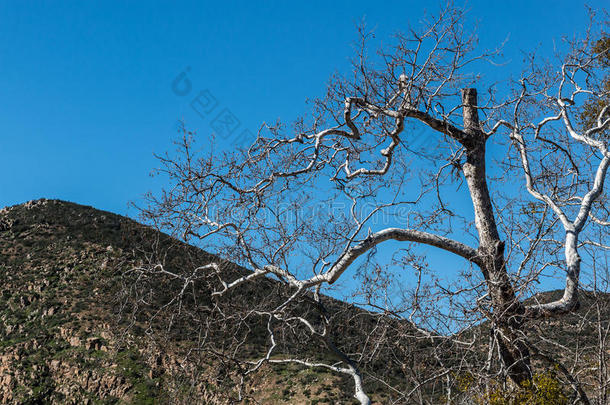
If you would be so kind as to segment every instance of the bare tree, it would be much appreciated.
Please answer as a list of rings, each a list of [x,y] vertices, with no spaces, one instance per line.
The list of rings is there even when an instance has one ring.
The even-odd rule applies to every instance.
[[[499,50],[476,53],[476,36],[464,23],[464,11],[450,6],[423,21],[420,28],[395,35],[393,46],[369,54],[373,35],[361,27],[352,73],[332,77],[326,96],[312,102],[312,112],[290,124],[263,124],[252,145],[225,152],[210,150],[208,156],[199,156],[194,149],[194,135],[185,129],[176,154],[161,156],[162,170],[173,184],[159,197],[151,195],[144,215],[160,227],[251,270],[237,272],[218,259],[183,269],[169,269],[161,263],[138,269],[140,275],[166,277],[183,286],[167,305],[180,302],[194,285],[206,281],[213,290],[205,306],[213,312],[224,298],[246,300],[247,285],[271,279],[263,306],[260,294],[251,295],[250,309],[237,315],[221,311],[217,315],[227,324],[253,318],[264,320],[267,349],[257,360],[243,359],[242,377],[251,374],[267,363],[289,363],[325,368],[352,377],[355,397],[361,404],[371,403],[362,378],[387,385],[398,402],[424,402],[432,389],[449,403],[459,396],[454,370],[470,370],[468,375],[507,376],[517,386],[526,386],[534,376],[533,360],[555,362],[531,338],[532,320],[563,317],[578,307],[581,278],[591,281],[594,265],[600,266],[600,251],[607,249],[610,212],[603,189],[610,160],[607,137],[602,136],[610,125],[609,91],[601,58],[607,58],[609,49],[591,46],[602,34],[592,29],[582,40],[566,41],[557,62],[540,63],[532,56],[519,80],[478,90],[484,81],[474,71],[498,58]],[[329,324],[337,307],[321,294],[353,276],[356,281],[345,282],[353,303],[368,311],[367,339],[352,343]],[[424,376],[398,347],[409,338],[435,343],[428,354],[438,367]],[[336,362],[325,362],[303,352],[293,351],[280,340],[302,341],[302,336],[318,337],[335,355]],[[374,359],[396,358],[409,382],[405,385],[366,367]],[[542,279],[564,277],[563,296],[547,302],[531,301]],[[426,245],[445,252],[451,277],[445,277],[428,263]],[[560,371],[573,389],[575,401],[590,402],[578,376],[564,366]],[[582,121],[583,107],[600,102],[593,119]],[[210,314],[198,319],[197,325],[210,328]],[[472,331],[485,320],[491,332]],[[608,384],[606,368],[599,372],[600,383]],[[581,250],[595,253],[583,260]],[[307,301],[315,311],[301,310]],[[434,381],[441,381],[442,388],[431,388]],[[600,337],[609,331],[599,329]]]

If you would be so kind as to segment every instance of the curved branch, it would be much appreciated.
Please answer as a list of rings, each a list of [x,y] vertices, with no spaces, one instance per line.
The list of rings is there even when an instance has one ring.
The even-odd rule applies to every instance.
[[[445,120],[438,119],[426,112],[412,108],[404,108],[397,111],[377,106],[360,98],[349,98],[349,104],[353,103],[359,107],[364,109],[374,114],[382,114],[396,119],[403,118],[414,118],[429,126],[429,127],[454,139],[461,143],[465,142],[469,137],[465,132]]]
[[[273,274],[281,278],[292,286],[300,290],[324,283],[333,284],[349,267],[356,259],[382,242],[390,240],[413,242],[434,246],[462,257],[472,263],[482,266],[483,262],[477,250],[462,243],[449,238],[421,231],[410,229],[388,228],[371,235],[359,243],[346,250],[331,267],[328,271],[305,280],[299,280],[286,270],[274,265],[268,265],[261,269],[255,269],[251,274],[241,277],[230,283],[223,282],[223,290],[215,291],[212,295],[222,295],[228,290],[247,281],[269,274]]]
[[[424,123],[433,129],[450,137],[456,140],[462,144],[468,140],[469,136],[464,132],[447,121],[438,119],[425,112],[413,109],[407,109],[402,111],[406,118],[407,117],[414,118]]]
[[[437,247],[458,255],[475,264],[481,265],[482,262],[476,250],[460,242],[441,236],[421,231],[411,229],[389,228],[371,235],[361,242],[344,252],[337,262],[325,273],[317,277],[323,278],[331,284],[335,282],[348,267],[360,256],[382,242],[389,240],[416,242]]]

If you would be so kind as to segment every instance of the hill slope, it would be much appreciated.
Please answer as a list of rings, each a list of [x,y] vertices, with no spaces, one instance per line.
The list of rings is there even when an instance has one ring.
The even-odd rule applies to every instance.
[[[180,355],[193,346],[197,331],[189,329],[190,325],[177,325],[170,336],[146,333],[152,308],[143,308],[141,313],[134,311],[135,300],[129,295],[128,272],[151,260],[151,252],[155,249],[170,269],[204,264],[213,259],[212,255],[143,226],[130,219],[77,204],[53,200],[38,200],[0,210],[0,309],[0,403],[226,403],[233,380],[218,377],[225,372],[218,359],[203,358],[199,364],[185,362]],[[251,396],[265,403],[352,403],[348,380],[322,371],[315,372],[284,366],[263,368],[247,389]],[[364,312],[334,300],[326,299],[335,310],[345,316],[337,333],[346,340],[352,339],[357,343],[361,334],[374,327],[374,321]],[[265,331],[258,333],[254,322],[246,325],[250,333],[244,335],[245,349],[253,356],[262,354],[268,344]],[[267,297],[270,289],[278,289],[277,283],[264,279],[239,293]],[[309,346],[296,335],[284,352]],[[171,284],[153,287],[158,294],[175,291],[179,286]],[[224,334],[216,338],[231,340],[242,331],[224,329]],[[240,274],[245,270],[226,262],[225,271]],[[326,351],[315,345],[307,349],[318,355]],[[199,293],[204,303],[210,292],[204,290]],[[169,301],[168,297],[157,295],[158,302]],[[302,312],[308,312],[307,304],[303,303]]]
[[[236,381],[230,373],[225,352],[241,351],[242,355],[259,358],[269,346],[266,324],[247,316],[235,326],[209,312],[211,284],[204,283],[193,295],[198,300],[179,302],[193,308],[187,321],[176,320],[169,333],[158,333],[175,312],[170,302],[181,285],[170,280],[154,285],[134,269],[147,269],[147,264],[163,262],[167,269],[190,269],[217,259],[213,255],[164,235],[127,218],[76,204],[53,200],[39,200],[0,210],[0,403],[186,403],[217,404],[231,402]],[[331,331],[336,343],[351,353],[365,352],[366,337],[387,336],[368,358],[360,358],[359,367],[393,381],[408,381],[406,390],[438,372],[441,359],[445,366],[460,363],[456,370],[462,370],[463,354],[454,354],[454,347],[432,346],[407,323],[382,317],[325,297]],[[351,380],[320,370],[278,365],[261,369],[244,388],[245,394],[260,403],[279,404],[353,403]],[[557,353],[568,368],[579,368],[578,362],[596,355],[599,331],[593,328],[599,318],[607,325],[610,315],[608,295],[593,297],[586,294],[581,308],[562,321],[546,320],[530,326],[531,338],[547,353]],[[247,314],[291,293],[269,279],[262,279],[225,300],[233,312]],[[279,349],[280,353],[298,352],[311,358],[333,359],[333,355],[325,345],[288,330],[282,330],[286,342]],[[389,403],[393,393],[369,377],[366,381],[367,390],[377,403]],[[485,326],[464,333],[482,338],[472,354],[474,359],[487,356]],[[422,385],[422,391],[434,404],[445,392],[432,383]],[[317,317],[315,305],[304,296],[295,312]],[[236,277],[247,271],[225,261],[223,271]],[[201,340],[202,323],[215,324],[206,340]],[[204,353],[194,361],[184,355],[190,350]],[[541,301],[550,300],[554,292],[539,295]]]
[[[122,399],[128,402],[140,402],[152,397],[160,397],[160,382],[145,356],[146,347],[136,345],[133,337],[119,321],[118,310],[120,302],[117,290],[121,270],[137,261],[138,240],[145,228],[124,217],[61,201],[40,200],[4,209],[0,214],[0,277],[2,282],[0,326],[1,346],[0,369],[0,402],[5,403],[82,403],[100,401],[112,403]]]

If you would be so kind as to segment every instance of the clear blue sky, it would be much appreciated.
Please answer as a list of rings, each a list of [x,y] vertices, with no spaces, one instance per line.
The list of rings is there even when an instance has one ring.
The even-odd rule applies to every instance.
[[[263,2],[200,1],[196,2],[96,2],[68,1],[58,2],[2,1],[0,7],[0,207],[42,197],[64,199],[120,213],[130,213],[126,206],[147,191],[160,187],[147,175],[156,164],[152,154],[171,149],[178,118],[204,136],[212,131],[210,118],[201,118],[188,106],[192,96],[181,97],[172,92],[172,80],[188,66],[194,93],[207,88],[222,109],[227,108],[241,121],[241,128],[255,130],[262,120],[291,119],[303,110],[306,98],[321,95],[330,73],[346,68],[355,34],[354,24],[365,17],[370,27],[377,27],[377,37],[386,37],[393,31],[417,22],[425,7],[435,9],[436,2],[402,0],[384,3],[354,0],[349,1]],[[498,78],[520,70],[521,51],[537,47],[541,53],[551,53],[554,39],[584,30],[588,19],[583,2],[571,0],[539,1],[475,1],[468,2],[471,18],[478,21],[482,45],[494,47],[510,35],[504,56],[508,64],[485,73]],[[590,1],[590,6],[602,8],[606,1]]]

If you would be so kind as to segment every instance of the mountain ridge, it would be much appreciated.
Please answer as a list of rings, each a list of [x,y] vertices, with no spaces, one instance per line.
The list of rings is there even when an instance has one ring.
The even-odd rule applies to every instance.
[[[161,285],[144,284],[142,289],[134,288],[133,270],[163,261],[169,268],[193,267],[213,260],[222,262],[228,274],[235,277],[247,270],[121,215],[65,201],[41,199],[0,209],[0,276],[2,280],[0,295],[0,397],[0,403],[102,403],[183,403],[224,404],[234,400],[235,377],[223,367],[223,357],[203,356],[194,361],[183,360],[184,351],[201,347],[193,339],[197,332],[188,322],[176,325],[173,332],[163,335],[151,332],[167,313],[156,312],[170,298],[164,294],[177,289],[171,280]],[[373,336],[377,328],[398,337],[385,340],[377,357],[360,364],[365,374],[371,370],[398,381],[409,373],[433,373],[438,366],[425,339],[417,338],[407,323],[386,319],[325,296],[324,303],[332,311],[332,330],[342,347],[359,349],[365,336]],[[267,404],[356,403],[351,394],[350,379],[320,370],[281,365],[265,367],[243,388],[247,398]],[[593,301],[585,291],[582,306],[562,323],[550,318],[531,326],[539,335],[535,343],[552,354],[555,349],[544,340],[546,335],[564,347],[576,342],[584,347],[595,346],[595,334],[584,320],[593,315],[595,303],[604,303],[597,316],[610,320],[609,295],[601,295],[602,300]],[[272,291],[280,296],[287,293],[280,284],[269,279],[262,279],[236,293],[250,296],[251,301],[265,301]],[[266,330],[259,333],[257,322],[245,324],[252,331],[244,337],[243,354],[257,359],[267,347]],[[320,344],[295,335],[281,348],[280,353],[299,352],[311,357],[330,356]],[[389,403],[392,393],[368,379],[367,386],[375,403]],[[157,306],[144,307],[127,292],[131,290],[137,296],[147,289],[156,289]],[[305,296],[297,310],[317,318],[315,306]],[[227,298],[234,310],[250,309],[240,294]],[[385,353],[410,359],[411,369],[400,369]],[[441,397],[434,385],[425,389],[432,399]],[[242,333],[238,327],[222,324],[223,330]],[[483,326],[469,331],[480,336],[487,336]],[[537,296],[543,301],[559,292],[550,291]],[[447,360],[451,365],[453,347],[446,347]],[[209,284],[199,292],[209,297]],[[218,333],[219,342],[228,337]]]
[[[118,285],[128,270],[142,266],[152,246],[162,246],[164,253],[170,252],[168,261],[187,256],[192,263],[205,263],[219,258],[123,216],[74,203],[57,200],[40,199],[0,209],[0,274],[4,287],[0,296],[0,303],[5,309],[0,317],[1,356],[0,361],[0,403],[129,403],[226,403],[232,396],[220,391],[225,389],[211,373],[217,371],[213,366],[200,371],[192,364],[181,363],[172,357],[173,344],[163,356],[155,353],[164,344],[145,342],[144,338],[147,319],[140,314],[132,314]],[[324,388],[317,394],[309,392],[306,386],[292,389],[278,396],[275,381],[299,372],[283,365],[278,372],[266,368],[262,371],[268,381],[262,384],[260,378],[249,388],[252,395],[269,403],[308,403],[315,399],[352,403],[351,396],[333,386],[338,380],[343,387],[347,382],[342,378],[326,373],[303,374],[305,380],[315,378]],[[191,389],[183,383],[198,373],[199,382]],[[226,261],[222,261],[230,272],[241,272],[245,270]],[[271,280],[263,279],[251,290],[261,289],[260,283],[277,288]],[[191,368],[176,379],[171,374],[184,367]],[[253,353],[261,352],[258,343],[254,335]]]

